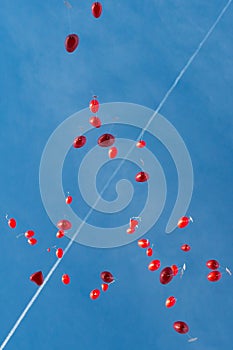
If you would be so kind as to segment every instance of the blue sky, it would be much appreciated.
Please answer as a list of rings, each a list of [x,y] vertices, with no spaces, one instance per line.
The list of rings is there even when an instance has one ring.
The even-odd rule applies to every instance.
[[[187,270],[182,279],[178,277],[164,287],[159,282],[159,273],[146,270],[150,260],[135,242],[119,248],[97,249],[74,243],[5,348],[11,350],[32,349],[81,349],[142,350],[150,347],[161,350],[195,349],[208,350],[231,349],[232,309],[232,278],[224,273],[225,266],[232,268],[232,165],[233,49],[232,4],[159,113],[173,124],[184,140],[192,159],[194,174],[194,192],[188,212],[194,219],[194,224],[166,235],[165,228],[176,198],[177,178],[171,158],[159,143],[152,150],[158,158],[166,176],[168,191],[165,207],[157,223],[144,236],[154,243],[155,257],[165,266],[187,264]],[[46,249],[57,243],[56,229],[44,209],[39,189],[39,167],[43,150],[51,134],[69,116],[87,107],[93,94],[98,94],[100,103],[129,102],[155,109],[226,3],[222,0],[189,2],[185,0],[169,1],[103,1],[103,15],[97,20],[93,18],[90,10],[92,2],[70,1],[72,5],[70,29],[68,11],[62,1],[12,1],[2,0],[0,32],[2,47],[0,59],[1,91],[1,218],[0,252],[1,256],[0,323],[0,343],[4,340],[15,322],[38,288],[29,281],[30,274],[38,270],[47,273],[56,261],[55,252],[47,253]],[[95,303],[89,299],[89,291],[100,286],[99,273],[110,269],[117,280]],[[204,262],[215,257],[221,264],[223,275],[219,283],[209,283],[206,278],[208,271]],[[184,320],[189,324],[191,336],[199,337],[198,341],[190,344],[185,336],[177,334],[171,326],[175,320]],[[72,31],[80,36],[80,45],[72,55],[64,50],[64,39]],[[39,244],[31,248],[23,238],[15,239],[16,235],[30,229],[35,230]],[[64,191],[75,190],[75,177],[68,157],[66,163],[71,176],[64,176]],[[17,219],[17,229],[13,233],[8,227],[5,218],[6,212]],[[164,301],[170,294],[178,298],[176,306],[170,310],[165,309]],[[71,284],[65,287],[60,281],[63,273],[70,273]],[[179,250],[182,243],[189,243],[192,248],[188,254]],[[136,135],[133,125],[127,130],[129,139]],[[70,240],[66,237],[58,244],[64,248]],[[126,162],[126,172],[137,170]],[[113,131],[120,137],[121,129],[113,126]],[[105,175],[111,174],[111,167],[106,167]],[[127,213],[123,213],[123,220],[127,220]],[[139,208],[135,200],[135,212]],[[81,121],[78,130],[83,127]]]

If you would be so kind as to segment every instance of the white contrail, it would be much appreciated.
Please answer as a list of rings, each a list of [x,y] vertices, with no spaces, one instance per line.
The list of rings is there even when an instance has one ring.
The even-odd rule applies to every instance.
[[[139,139],[141,138],[144,132],[149,126],[157,114],[161,109],[165,103],[167,99],[175,88],[180,80],[196,57],[207,40],[215,28],[230,5],[233,0],[229,0],[222,10],[219,15],[202,40],[181,71],[165,95],[161,101],[153,114],[140,134]],[[33,296],[17,320],[7,336],[1,345],[0,350],[3,350],[9,341],[32,306],[40,294],[54,272],[60,263],[62,259],[58,259],[52,267],[47,275],[44,280],[43,284],[39,287],[37,291]],[[102,194],[109,184],[111,180],[119,170],[124,161],[124,158],[110,178],[99,195],[99,196],[93,206],[87,214],[80,226],[66,247],[63,256],[67,253],[77,236],[100,199]],[[126,159],[131,152],[133,148],[132,146],[125,158]]]
[[[144,132],[149,126],[158,112],[159,112],[165,103],[167,99],[173,91],[182,77],[185,73],[193,61],[199,53],[201,49],[209,37],[212,33],[224,14],[230,5],[232,1],[233,0],[229,0],[222,10],[219,15],[202,40],[183,68],[169,89],[161,101],[151,117],[145,127],[142,131],[140,135],[140,139],[141,138]]]

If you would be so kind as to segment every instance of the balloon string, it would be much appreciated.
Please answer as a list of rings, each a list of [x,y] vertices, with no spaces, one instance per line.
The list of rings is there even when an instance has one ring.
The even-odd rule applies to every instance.
[[[22,236],[26,234],[24,233],[20,233],[22,234],[19,234],[15,237],[18,238]]]
[[[68,20],[70,35],[71,33],[71,18],[70,9],[72,8],[71,4],[67,1],[64,1],[65,6],[67,7],[67,12]]]
[[[67,11],[68,11],[68,15],[69,29],[71,35],[71,16],[69,8]]]
[[[184,74],[191,64],[194,59],[198,54],[204,44],[217,25],[224,14],[230,5],[233,0],[229,0],[222,10],[217,18],[214,23],[208,31],[196,50],[190,58],[173,83],[158,106],[157,108],[139,136],[139,139],[141,139],[144,132],[149,126],[158,112],[159,112],[174,89]],[[59,265],[62,259],[58,259],[52,267],[45,278],[43,283],[38,289],[29,302],[17,320],[7,336],[0,346],[0,350],[3,350],[11,338],[30,309],[40,294],[52,275]],[[80,226],[71,239],[64,251],[63,258],[72,245],[78,234],[86,222],[95,207],[98,203],[101,197],[101,195],[117,172],[118,172],[124,161],[123,159],[108,181],[99,195],[99,196],[94,204],[93,208],[90,209]],[[125,157],[125,160],[134,148],[134,144],[130,149]]]

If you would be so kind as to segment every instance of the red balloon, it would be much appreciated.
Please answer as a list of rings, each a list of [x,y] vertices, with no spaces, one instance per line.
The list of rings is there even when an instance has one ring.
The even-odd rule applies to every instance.
[[[172,267],[166,267],[161,271],[160,276],[160,283],[163,284],[167,284],[172,280],[173,276],[173,272],[171,268]]]
[[[34,236],[34,234],[35,234],[33,230],[29,230],[27,231],[26,231],[24,235],[26,238],[30,238]]]
[[[75,138],[73,142],[73,147],[75,148],[79,148],[83,147],[86,143],[86,137],[84,136],[79,136]]]
[[[187,226],[189,224],[190,220],[190,218],[185,216],[184,216],[180,218],[177,225],[179,228],[183,228]]]
[[[97,99],[92,99],[89,104],[90,111],[93,113],[97,113],[99,109],[99,103]]]
[[[66,202],[67,204],[71,204],[73,199],[72,196],[71,197],[70,195],[66,197]]]
[[[101,15],[102,11],[102,7],[101,3],[97,2],[94,2],[92,5],[92,13],[95,18],[99,18]]]
[[[177,265],[172,265],[171,268],[173,272],[173,276],[176,276],[178,272],[178,268]]]
[[[118,151],[116,147],[113,147],[109,149],[108,154],[110,159],[112,159],[116,157],[118,152]]]
[[[207,279],[212,282],[215,282],[220,280],[222,276],[221,272],[220,272],[216,270],[215,271],[211,271],[207,276]]]
[[[176,298],[173,296],[171,296],[167,298],[165,304],[166,307],[169,308],[175,305],[176,301]]]
[[[64,231],[63,230],[59,230],[56,235],[57,238],[61,238],[64,237]]]
[[[41,285],[42,285],[44,280],[43,275],[41,271],[39,271],[34,273],[30,276],[30,280],[34,282],[35,283],[40,286]]]
[[[99,128],[101,125],[101,121],[98,117],[94,116],[89,119],[89,123],[96,128]]]
[[[16,220],[14,218],[10,218],[8,221],[8,226],[13,229],[16,227]]]
[[[68,274],[63,274],[62,277],[62,282],[65,284],[69,284],[70,282],[70,278]]]
[[[37,239],[33,238],[29,238],[28,241],[29,244],[31,245],[35,245],[37,243]]]
[[[142,248],[148,248],[150,245],[150,243],[148,239],[142,239],[138,240],[138,246]]]
[[[104,283],[100,285],[102,286],[101,287],[103,291],[107,291],[109,286],[108,284]]]
[[[189,327],[188,326],[185,322],[181,321],[176,321],[175,323],[174,321],[173,327],[175,331],[181,334],[184,334],[188,332],[189,331]]]
[[[62,248],[58,248],[56,251],[56,254],[57,258],[61,259],[63,255],[63,249]]]
[[[129,234],[133,234],[135,231],[135,229],[133,228],[128,228],[126,232]]]
[[[130,219],[130,228],[135,229],[138,225],[138,220],[134,219]]]
[[[111,273],[107,271],[103,271],[102,273],[101,271],[100,278],[104,281],[102,282],[110,283],[114,281],[114,277]]]
[[[65,42],[65,47],[67,51],[71,53],[71,52],[75,51],[75,50],[77,47],[79,43],[79,37],[75,34],[70,34],[66,37]]]
[[[186,252],[190,251],[191,247],[187,244],[183,244],[181,247],[181,251],[182,250]]]
[[[161,264],[159,260],[154,260],[148,265],[148,269],[151,271],[155,271],[159,269]]]
[[[210,269],[215,270],[219,268],[219,266],[220,266],[218,261],[213,259],[212,260],[208,260],[206,263],[206,266]]]
[[[148,257],[149,255],[149,257],[153,255],[153,249],[151,248],[147,248],[146,253]]]
[[[100,293],[99,289],[95,289],[90,292],[90,297],[92,300],[96,300],[100,295]]]
[[[149,177],[149,174],[145,172],[140,172],[135,176],[135,180],[138,182],[144,182],[148,181]]]
[[[69,220],[63,219],[65,220],[60,220],[57,224],[57,228],[64,231],[71,229],[72,225]]]
[[[146,142],[142,140],[141,140],[137,142],[136,147],[141,148],[145,147],[146,146]]]
[[[113,145],[115,141],[115,137],[113,135],[109,134],[106,133],[106,134],[101,135],[98,139],[98,145],[102,147],[109,147]]]

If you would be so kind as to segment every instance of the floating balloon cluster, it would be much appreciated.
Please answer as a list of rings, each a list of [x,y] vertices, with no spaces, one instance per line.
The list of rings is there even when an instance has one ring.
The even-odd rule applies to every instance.
[[[109,158],[112,159],[116,157],[118,153],[118,149],[116,147],[111,147],[114,143],[116,138],[110,133],[105,133],[98,138],[97,143],[100,147],[105,148],[110,147],[108,154]],[[87,140],[86,136],[80,135],[74,139],[73,143],[73,147],[79,149],[77,148],[81,148],[86,145]],[[97,96],[93,96],[93,98],[89,104],[89,108],[92,113],[98,113],[100,105],[98,99],[97,101]],[[149,179],[149,173],[142,171],[135,175],[135,180],[138,182],[147,182]],[[90,124],[96,128],[100,128],[101,124],[100,118],[95,115],[89,119]],[[135,229],[139,222],[133,219],[130,223],[130,226],[126,233],[134,233]],[[141,140],[136,143],[136,148],[142,148],[146,146],[146,141]]]
[[[212,259],[206,262],[207,267],[212,270],[207,276],[207,279],[211,282],[216,282],[220,280],[222,276],[221,272],[216,270],[220,267],[219,261]],[[175,265],[163,268],[160,274],[160,284],[168,284],[178,272],[179,268]],[[66,231],[72,228],[72,224],[69,220],[63,219],[57,223],[58,230],[55,237],[59,239],[64,237]],[[153,249],[150,245],[150,241],[144,238],[137,241],[139,247],[145,249],[146,247],[146,255],[150,258],[153,254]],[[33,230],[28,230],[23,234],[16,236],[17,238],[23,235],[27,238],[30,245],[35,245],[38,241],[33,237],[35,233]],[[132,234],[138,226],[140,218],[134,217],[130,219],[129,228],[126,232]],[[31,281],[32,281],[39,285],[43,284],[43,275],[41,271],[34,273],[30,276]],[[114,282],[114,276],[109,272],[105,271],[101,273],[101,279],[108,284]],[[161,264],[160,260],[152,260],[147,267],[151,271],[155,271],[159,269]],[[182,217],[179,221],[177,225],[179,228],[183,228],[193,221],[191,218],[186,217]],[[168,307],[175,306],[176,300],[173,296],[166,299],[165,305]],[[17,224],[16,220],[13,218],[8,219],[7,215],[8,225],[11,229],[15,229]],[[64,253],[62,248],[57,248],[56,251],[56,255],[58,259],[62,258]],[[62,276],[62,282],[65,284],[70,284],[70,277],[66,274]],[[191,248],[188,244],[184,244],[180,248],[187,253]],[[94,290],[93,293],[93,300],[98,298],[100,294]],[[65,203],[70,204],[72,201],[72,196],[68,196]],[[106,291],[109,287],[102,283],[101,290]],[[185,263],[180,271],[182,276],[186,268]],[[230,269],[226,267],[225,269],[228,274],[232,275]],[[46,250],[51,252],[51,247]],[[56,248],[56,246],[52,247]]]
[[[107,271],[103,271],[102,273],[101,271],[100,277],[104,283],[101,284],[101,288],[103,292],[106,292],[108,289],[110,284],[114,282],[114,277],[111,272]],[[95,289],[90,292],[90,297],[93,301],[94,300],[98,299],[101,293],[99,289]]]
[[[71,53],[75,51],[79,44],[79,39],[78,35],[73,33],[73,34],[68,34],[65,40],[65,47],[67,52]],[[99,18],[101,16],[102,12],[102,6],[100,2],[93,2],[91,10],[92,10],[92,14],[95,18]],[[72,7],[68,1],[65,1],[65,5],[66,5],[68,9],[71,9]]]
[[[22,236],[23,236],[28,239],[27,240],[28,244],[33,245],[37,244],[37,239],[34,237],[35,233],[33,230],[29,230],[24,233],[16,236],[18,238]],[[8,217],[6,214],[6,218],[8,221],[8,225],[11,229],[15,229],[17,224],[16,220],[13,218],[8,219]]]
[[[211,282],[216,282],[220,280],[222,276],[221,272],[216,270],[221,266],[217,260],[213,259],[206,261],[206,266],[213,271],[212,271],[207,275],[207,279]],[[229,268],[225,267],[225,271],[230,275],[232,275],[232,274]]]
[[[161,284],[165,285],[171,282],[173,278],[173,277],[177,275],[179,268],[175,265],[170,266],[164,267],[160,273],[159,279]],[[188,324],[183,321],[176,321],[173,325],[174,330],[180,334],[184,334],[188,333],[189,329]],[[146,255],[150,257],[151,256],[153,255],[153,250],[151,246],[150,248],[150,243],[149,239],[144,238],[137,241],[138,245],[141,248],[146,249]],[[156,259],[151,261],[148,266],[148,270],[152,271],[152,272],[156,271],[161,267],[161,263],[160,260]],[[166,300],[164,305],[168,308],[169,308],[173,307],[176,303],[177,299],[173,296],[169,296]],[[186,267],[184,263],[182,270],[181,271],[181,277]],[[194,338],[190,337],[189,341],[193,341],[197,339],[198,338]],[[188,223],[187,221],[186,225],[186,227]]]
[[[174,276],[178,274],[179,269],[181,269],[181,277],[182,277],[187,265],[183,264],[183,268],[179,268],[175,265],[164,267],[160,273],[159,279],[161,284],[165,285],[171,282]],[[220,267],[219,261],[212,259],[206,262],[207,267],[212,270],[207,276],[207,279],[211,282],[218,282],[221,278],[221,272],[216,270]],[[177,321],[172,325],[175,331],[181,334],[185,334],[189,332],[189,327],[187,323],[183,321]],[[140,248],[146,249],[146,255],[149,257],[153,255],[153,250],[151,246],[150,248],[150,243],[149,239],[144,238],[137,241],[137,243]],[[184,216],[179,219],[177,226],[179,228],[184,228],[191,222],[193,222],[192,218]],[[161,261],[157,259],[151,261],[148,266],[148,270],[153,272],[158,270],[161,266]],[[170,296],[165,300],[165,307],[170,308],[176,304],[177,300],[174,296]],[[190,251],[191,247],[187,244],[183,244],[180,249],[186,252]],[[199,338],[193,338],[188,334],[189,338],[189,342],[195,341]],[[231,276],[231,271],[227,268],[225,268],[226,272]]]
[[[176,265],[166,266],[162,269],[159,276],[159,280],[162,285],[166,285],[172,281],[173,277],[177,275],[179,270],[181,270],[180,274],[182,278],[186,267],[184,263],[182,268]],[[108,156],[111,159],[116,157],[118,153],[117,147],[112,147],[115,141],[115,137],[109,133],[105,133],[98,137],[97,142],[98,146],[102,148],[109,148]],[[100,128],[102,124],[100,119],[97,115],[100,105],[95,95],[89,104],[89,109],[94,115],[89,119],[89,123],[96,128]],[[208,268],[213,270],[208,274],[207,279],[213,283],[221,279],[221,272],[217,270],[219,268],[219,264],[217,260],[209,260],[206,264]],[[66,232],[72,228],[72,223],[66,219],[62,219],[57,222],[57,229],[56,238],[60,239],[64,237]],[[110,284],[114,282],[114,278],[110,271],[103,271],[100,275],[103,282],[100,287],[104,293],[108,290]],[[145,249],[147,257],[152,257],[154,252],[149,240],[145,238],[141,238],[137,243],[139,247]],[[141,217],[131,217],[129,223],[129,228],[126,230],[127,234],[134,234],[138,227],[141,220]],[[189,332],[189,326],[183,321],[176,321],[173,325],[174,330],[181,334],[185,334]],[[87,142],[87,137],[83,135],[78,135],[73,141],[73,148],[78,149],[84,147]],[[30,280],[39,286],[43,284],[44,279],[42,271],[37,271],[30,276]],[[183,229],[193,221],[191,217],[184,216],[179,219],[177,226],[178,228]],[[154,258],[148,265],[148,270],[153,272],[159,270],[161,266],[160,260]],[[149,174],[143,171],[141,171],[135,175],[135,181],[141,183],[149,180]],[[23,235],[27,238],[30,245],[34,245],[38,242],[34,237],[34,231],[29,230]],[[177,301],[176,297],[172,295],[165,300],[165,306],[169,308],[173,307]],[[92,300],[98,299],[101,294],[100,288],[92,289],[89,295]],[[62,259],[64,255],[63,248],[55,246],[51,247],[56,249],[56,254],[57,259]],[[16,219],[6,217],[8,221],[8,226],[12,229],[16,229]],[[70,276],[67,274],[63,274],[61,278],[62,283],[66,285],[70,284]],[[146,143],[143,139],[135,143],[135,146],[140,149],[145,147]],[[183,252],[189,252],[191,248],[189,244],[185,243],[180,247]],[[74,201],[70,194],[65,197],[66,204],[69,205]],[[190,338],[189,341],[193,341],[198,338]],[[226,268],[226,271],[231,274],[230,270]],[[52,248],[48,248],[47,251],[50,252]]]
[[[114,159],[118,154],[118,149],[114,147],[115,137],[109,133],[105,133],[98,138],[97,143],[102,148],[109,148],[108,155],[109,159]],[[162,269],[159,276],[159,280],[162,285],[166,285],[172,281],[174,276],[178,274],[179,268],[181,271],[181,278],[186,268],[185,264],[180,269],[177,265],[167,266]],[[222,276],[221,272],[218,270],[220,266],[217,260],[212,259],[206,262],[206,267],[212,270],[206,277],[211,282],[216,282],[220,280]],[[90,117],[89,122],[94,128],[101,128],[101,121],[97,114],[99,107],[99,103],[95,96],[90,102],[89,107],[94,116]],[[79,44],[79,38],[77,34],[73,33],[68,35],[65,40],[65,47],[67,52],[71,53],[75,51]],[[58,231],[56,234],[56,238],[60,239],[64,237],[65,233],[72,228],[72,224],[68,219],[63,219],[57,222]],[[114,278],[110,271],[103,271],[100,275],[103,282],[100,287],[104,293],[108,290],[110,284],[114,282]],[[153,248],[148,239],[143,238],[138,241],[138,246],[146,250],[146,255],[150,258],[153,254]],[[175,321],[173,325],[174,330],[181,334],[185,334],[189,332],[189,327],[187,323],[183,321]],[[30,276],[30,280],[39,286],[43,286],[44,278],[42,271],[37,271]],[[73,147],[77,149],[84,147],[87,141],[86,136],[82,135],[76,137],[73,141]],[[129,234],[134,234],[139,224],[138,216],[130,219],[129,227],[126,232]],[[100,18],[102,11],[102,4],[95,1],[92,5],[92,13],[95,18]],[[148,173],[144,171],[140,171],[135,176],[135,181],[140,183],[147,182],[150,177]],[[23,234],[30,245],[34,245],[38,242],[34,235],[34,230],[28,230]],[[148,269],[153,272],[159,270],[161,266],[160,260],[156,259],[149,262]],[[180,228],[184,228],[192,221],[191,217],[182,216],[177,225]],[[172,295],[165,300],[165,306],[169,308],[173,307],[178,300]],[[57,259],[61,260],[67,251],[60,247],[53,246],[56,250],[56,255]],[[96,288],[91,291],[89,295],[92,300],[98,299],[101,293],[100,289]],[[63,284],[68,285],[71,280],[69,274],[63,274],[61,278]],[[16,229],[16,220],[13,218],[8,219],[8,226],[12,229]],[[185,243],[179,248],[185,252],[189,252],[191,248],[189,244]],[[146,142],[141,139],[136,144],[136,148],[145,148]],[[66,198],[66,204],[70,205],[74,199],[69,194]],[[70,9],[72,6],[65,0],[66,7]],[[231,276],[231,271],[225,267],[226,272]],[[198,338],[192,338],[188,341],[194,341]],[[182,73],[179,79],[175,79],[177,84],[183,73]],[[187,64],[183,71],[184,73],[188,66]],[[52,248],[48,248],[47,251],[50,252]],[[191,57],[194,58],[197,52]],[[203,45],[199,45],[199,49]]]

